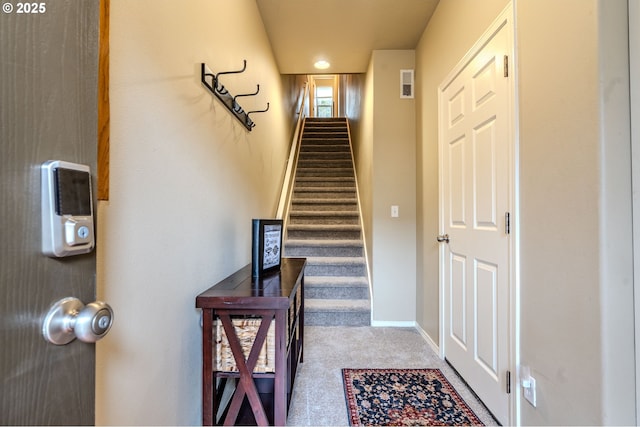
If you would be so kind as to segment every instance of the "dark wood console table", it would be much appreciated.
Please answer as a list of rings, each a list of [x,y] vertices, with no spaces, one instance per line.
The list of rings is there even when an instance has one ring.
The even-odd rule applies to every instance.
[[[302,362],[304,321],[304,276],[305,258],[282,258],[280,271],[267,274],[253,282],[250,264],[233,274],[196,297],[196,307],[201,308],[203,316],[203,393],[203,425],[232,425],[237,424],[246,396],[256,425],[286,425],[287,412],[298,363]],[[215,320],[220,320],[238,370],[218,370],[215,347],[219,340],[216,336]],[[233,321],[239,318],[256,319],[259,326],[253,342],[246,358]],[[275,356],[273,369],[267,368],[265,372],[256,372],[255,368],[273,320],[275,320]],[[220,408],[223,389],[228,379],[236,381],[235,389],[229,402],[224,408]],[[267,382],[273,389],[272,401],[266,404],[259,393],[256,384],[260,381]],[[272,405],[272,412],[267,413],[264,407]]]

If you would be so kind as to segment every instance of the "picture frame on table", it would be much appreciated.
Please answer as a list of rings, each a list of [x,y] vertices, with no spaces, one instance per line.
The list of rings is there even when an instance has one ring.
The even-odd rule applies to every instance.
[[[278,219],[252,219],[252,277],[255,279],[260,277],[267,273],[280,270],[282,254],[283,221]]]

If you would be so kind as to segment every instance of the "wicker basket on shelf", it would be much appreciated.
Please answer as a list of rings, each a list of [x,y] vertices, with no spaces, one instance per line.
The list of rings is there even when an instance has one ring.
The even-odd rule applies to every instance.
[[[214,321],[214,329],[215,333],[214,342],[214,351],[215,357],[214,364],[215,370],[219,371],[230,372],[238,371],[234,357],[221,321],[219,319]],[[241,345],[246,360],[248,357],[262,320],[261,318],[233,318],[232,322]],[[272,320],[264,343],[260,352],[254,372],[264,373],[265,372],[275,372],[275,320]]]

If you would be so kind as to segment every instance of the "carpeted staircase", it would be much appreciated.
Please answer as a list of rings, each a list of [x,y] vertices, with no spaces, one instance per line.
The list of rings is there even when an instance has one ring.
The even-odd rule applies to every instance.
[[[319,326],[361,326],[370,325],[370,307],[369,288],[359,212],[354,170],[347,123],[345,118],[328,119],[306,118],[303,131],[289,215],[284,251],[284,256],[299,256],[308,258],[305,273],[305,324]]]

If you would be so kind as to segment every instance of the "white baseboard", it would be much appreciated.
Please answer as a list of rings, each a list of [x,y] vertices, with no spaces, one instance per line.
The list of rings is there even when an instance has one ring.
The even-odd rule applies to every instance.
[[[431,336],[426,333],[420,326],[416,321],[415,326],[415,328],[430,346],[437,355],[442,358],[440,351],[439,345],[436,344],[431,337]]]
[[[371,322],[371,326],[376,327],[415,327],[416,325],[415,321],[376,321],[372,320]]]

